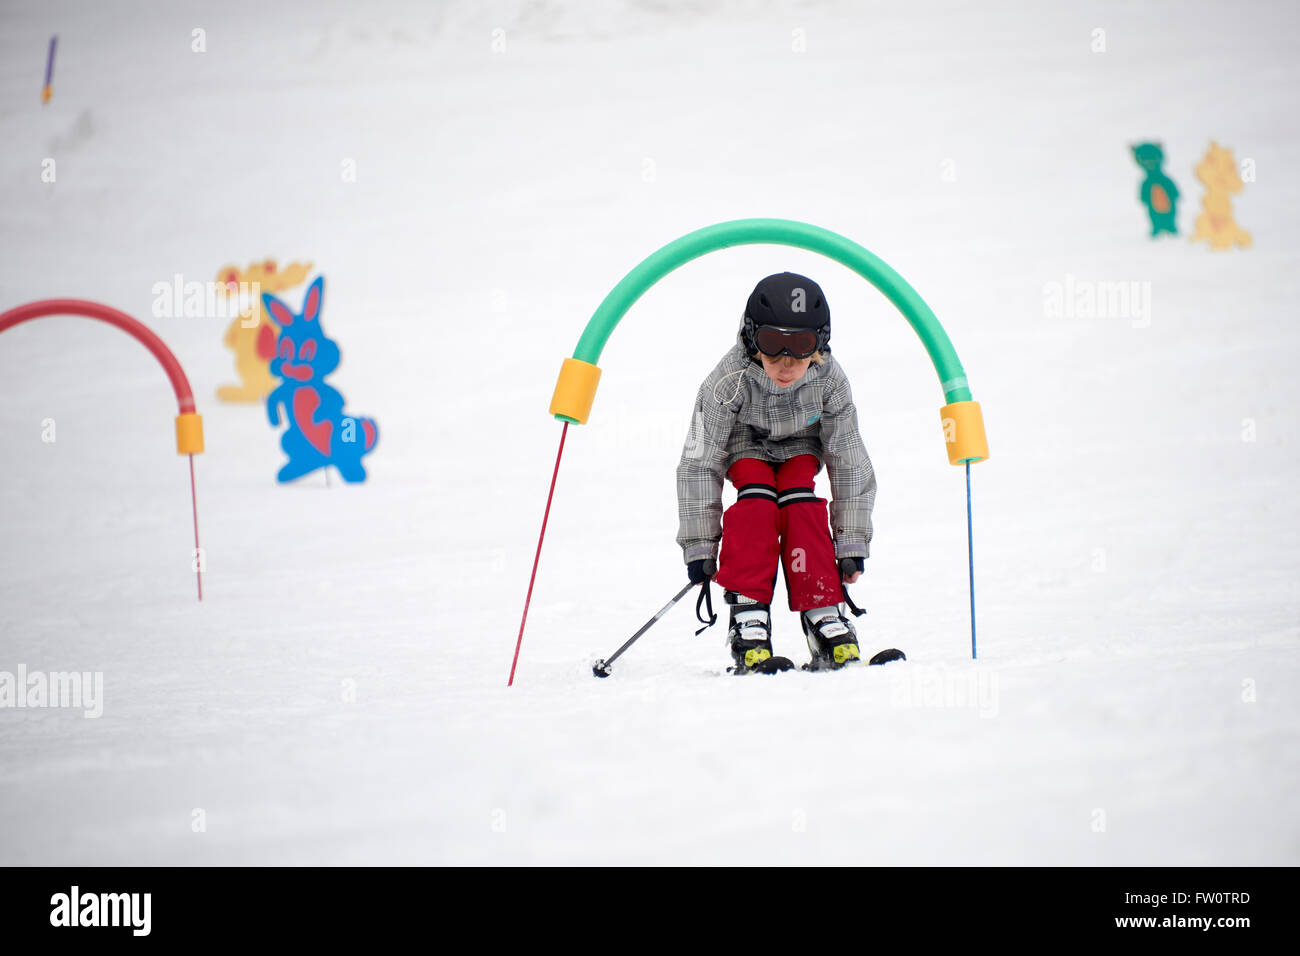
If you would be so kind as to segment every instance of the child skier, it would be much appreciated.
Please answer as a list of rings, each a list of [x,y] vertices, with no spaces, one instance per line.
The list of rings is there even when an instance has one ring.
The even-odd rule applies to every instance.
[[[873,469],[862,440],[846,374],[829,352],[830,314],[823,293],[813,280],[788,272],[763,278],[749,297],[736,343],[699,388],[691,426],[676,473],[680,523],[678,537],[692,583],[716,580],[731,608],[728,638],[736,673],[789,669],[792,662],[772,655],[770,608],[779,560],[785,575],[791,610],[798,612],[811,655],[809,669],[837,668],[861,658],[854,628],[839,606],[846,597],[842,582],[856,582],[867,558],[876,485]],[[834,497],[830,505],[814,493],[814,478],[824,461]],[[724,478],[737,487],[737,501],[722,514],[721,499]]]

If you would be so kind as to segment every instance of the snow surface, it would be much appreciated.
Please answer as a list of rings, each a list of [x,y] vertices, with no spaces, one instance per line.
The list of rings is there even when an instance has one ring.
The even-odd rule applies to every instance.
[[[120,331],[70,316],[29,323],[0,337],[0,670],[103,672],[103,717],[57,708],[0,710],[0,864],[276,863],[1299,864],[1296,417],[1288,396],[1298,337],[1300,11],[1281,3],[395,3],[42,3],[0,7],[0,309],[55,295],[101,300],[149,322],[185,364],[205,419],[208,452],[196,459],[206,600],[194,600],[188,470],[173,448],[171,391],[153,359]],[[672,476],[698,383],[731,343],[744,297],[759,276],[786,269],[814,275],[834,307],[836,355],[849,372],[879,481],[875,541],[858,598],[864,651],[902,646],[907,664],[826,675],[731,679],[720,626],[700,636],[683,601],[598,682],[589,673],[684,583]],[[218,405],[213,390],[234,377],[221,318],[151,318],[152,284],[266,256],[311,260],[327,277],[323,322],[345,357],[330,381],[382,430],[365,486],[272,480],[284,458],[260,408]],[[507,678],[561,426],[545,414],[557,371],[600,299],[644,255],[696,227],[751,215],[796,218],[844,233],[886,259],[926,298],[953,338],[984,411],[993,457],[972,470],[980,660],[970,661],[964,476],[943,458],[936,375],[914,334],[880,293],[829,259],[779,247],[736,247],[684,266],[646,294],[609,342],[592,423],[569,432],[514,688]],[[1256,247],[1222,254],[1187,241],[1203,191],[1191,172],[1213,137],[1258,169],[1233,206]],[[1179,239],[1150,240],[1129,145],[1159,139],[1182,192]],[[1052,283],[1149,282],[1149,316],[1049,316]],[[776,651],[804,659],[795,615],[776,614]],[[47,41],[60,35],[52,103],[38,103]],[[41,182],[42,159],[56,159],[57,182]]]

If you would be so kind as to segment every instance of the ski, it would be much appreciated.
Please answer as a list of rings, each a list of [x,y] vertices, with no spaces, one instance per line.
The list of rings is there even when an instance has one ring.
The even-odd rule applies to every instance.
[[[726,669],[727,673],[739,676],[751,673],[774,674],[796,669],[808,672],[816,672],[845,669],[848,664],[837,667],[814,667],[811,662],[801,665],[797,668],[788,657],[774,656],[763,661],[752,669],[740,670],[733,666]],[[905,653],[898,648],[888,648],[877,653],[867,661],[867,666],[876,666],[907,659]]]
[[[795,665],[788,657],[775,656],[765,659],[751,669],[738,669],[733,666],[727,668],[727,672],[739,676],[751,673],[774,674],[794,669]]]
[[[888,648],[877,653],[867,662],[867,666],[882,665],[899,660],[907,660],[904,652],[896,648]],[[848,662],[837,667],[824,665],[816,666],[811,661],[801,666],[802,670],[810,672],[818,672],[844,669],[856,662]]]

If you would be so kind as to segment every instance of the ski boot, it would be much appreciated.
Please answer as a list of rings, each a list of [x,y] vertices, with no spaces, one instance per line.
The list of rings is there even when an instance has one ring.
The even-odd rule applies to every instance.
[[[731,606],[728,640],[734,665],[730,670],[735,674],[758,673],[774,673],[793,668],[793,663],[787,658],[773,656],[770,625],[770,605],[756,601],[736,592],[725,591],[724,601]]]
[[[850,621],[846,618],[837,605],[802,612],[800,618],[811,656],[810,662],[803,667],[807,670],[839,669],[847,664],[861,660],[856,633]]]

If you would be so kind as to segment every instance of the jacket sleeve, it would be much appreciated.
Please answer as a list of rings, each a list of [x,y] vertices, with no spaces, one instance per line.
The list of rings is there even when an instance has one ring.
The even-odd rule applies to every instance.
[[[724,374],[721,367],[700,386],[693,411],[690,426],[676,473],[679,520],[678,544],[682,547],[686,564],[701,558],[716,558],[721,535],[722,495],[726,469],[727,447],[740,405],[743,401],[743,389],[731,377],[742,373]]]
[[[836,557],[868,557],[872,528],[871,518],[876,491],[876,480],[873,468],[860,434],[857,415],[848,380],[840,375],[827,394],[820,425],[823,455],[832,491],[829,514],[834,540]]]

